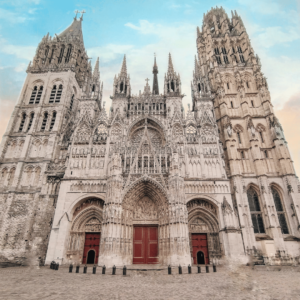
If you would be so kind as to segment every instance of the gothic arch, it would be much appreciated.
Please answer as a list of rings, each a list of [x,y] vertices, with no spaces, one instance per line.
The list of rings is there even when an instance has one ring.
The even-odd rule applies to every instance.
[[[260,123],[258,123],[256,127],[256,129],[258,132],[262,132],[266,131],[266,127]]]
[[[51,81],[52,86],[53,85],[62,84],[64,87],[64,80],[61,78],[57,78]]]
[[[158,130],[162,136],[165,141],[166,134],[166,130],[165,132],[164,126],[160,121],[152,116],[146,116],[148,117],[142,116],[141,116],[132,123],[128,129],[128,139],[131,139],[132,134],[138,129],[134,129],[134,128],[140,121],[145,120],[145,119],[150,120],[155,123],[156,123],[157,127],[156,131],[157,130]]]
[[[243,132],[243,128],[240,124],[236,124],[233,129],[235,133],[236,132]]]
[[[87,200],[92,199],[96,199],[104,202],[103,203],[104,205],[105,201],[105,195],[100,195],[102,196],[92,193],[88,194],[84,194],[78,197],[71,202],[66,212],[69,216],[73,216],[74,213],[76,208],[82,204]]]

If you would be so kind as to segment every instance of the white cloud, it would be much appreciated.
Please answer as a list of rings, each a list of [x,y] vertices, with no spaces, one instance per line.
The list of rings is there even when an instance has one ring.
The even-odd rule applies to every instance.
[[[10,23],[22,23],[28,20],[29,20],[27,16],[12,12],[13,11],[6,10],[2,8],[0,8],[0,19],[3,21]]]
[[[12,45],[7,43],[6,40],[2,39],[0,39],[1,46],[0,51],[0,52],[11,55],[15,55],[16,57],[21,59],[25,59],[29,61],[33,59],[35,53],[36,47],[32,46],[26,46]]]

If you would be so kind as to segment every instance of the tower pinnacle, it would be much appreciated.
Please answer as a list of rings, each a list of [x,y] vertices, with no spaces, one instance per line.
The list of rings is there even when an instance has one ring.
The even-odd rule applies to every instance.
[[[174,73],[174,69],[172,61],[171,55],[169,52],[169,56],[168,69],[168,73]]]
[[[127,70],[126,59],[126,55],[124,55],[123,61],[121,69],[121,75],[127,75]]]
[[[157,76],[158,72],[158,68],[156,62],[156,57],[154,57],[153,75],[153,83],[152,94],[154,95],[158,95],[159,93],[158,79]]]

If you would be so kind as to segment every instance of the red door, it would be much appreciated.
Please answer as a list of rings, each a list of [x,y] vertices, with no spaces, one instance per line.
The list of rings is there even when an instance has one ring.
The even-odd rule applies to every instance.
[[[192,240],[193,256],[194,264],[209,264],[208,248],[207,239],[207,234],[192,234]]]
[[[136,226],[134,227],[133,242],[133,264],[154,264],[158,262],[158,228],[153,226]]]
[[[98,262],[99,251],[100,239],[100,233],[86,233],[85,236],[85,243],[84,247],[83,258],[82,263],[85,264],[90,263],[97,264]],[[89,252],[92,251],[94,252]]]

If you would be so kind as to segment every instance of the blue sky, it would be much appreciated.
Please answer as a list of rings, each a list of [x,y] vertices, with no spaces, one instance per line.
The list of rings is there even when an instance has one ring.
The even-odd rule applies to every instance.
[[[84,41],[89,56],[94,64],[96,57],[100,56],[100,65],[101,79],[104,83],[104,100],[110,105],[109,96],[112,92],[113,76],[120,71],[123,54],[127,54],[127,65],[131,78],[133,93],[142,90],[147,77],[152,78],[153,54],[157,52],[160,92],[163,87],[163,77],[167,67],[168,52],[171,52],[175,69],[181,75],[183,92],[187,95],[184,99],[185,108],[190,101],[190,84],[196,51],[196,27],[202,25],[203,13],[208,11],[213,6],[222,6],[230,16],[231,10],[236,10],[242,17],[256,54],[260,56],[262,63],[262,69],[268,79],[273,103],[276,109],[281,110],[288,106],[300,110],[300,87],[299,83],[300,73],[300,17],[299,13],[300,1],[292,0],[254,0],[214,1],[187,0],[183,1],[145,0],[116,1],[112,0],[73,1],[65,0],[0,0],[0,134],[2,135],[25,78],[27,65],[34,55],[37,46],[43,36],[49,32],[52,36],[61,32],[71,23],[76,9],[85,11],[83,26]],[[295,156],[300,156],[299,147]]]

